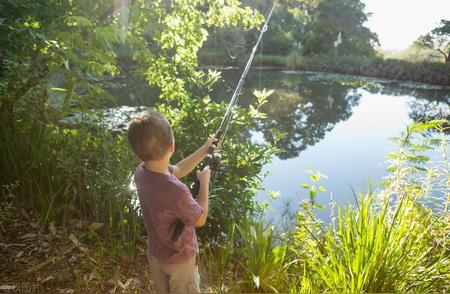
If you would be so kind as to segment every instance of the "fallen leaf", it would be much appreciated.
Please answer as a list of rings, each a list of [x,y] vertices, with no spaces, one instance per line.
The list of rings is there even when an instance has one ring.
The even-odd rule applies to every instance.
[[[21,236],[20,239],[27,239],[34,238],[38,235],[37,234],[29,233],[26,234]]]
[[[52,262],[51,261],[50,259],[46,261],[45,261],[34,266],[28,269],[27,272],[29,274],[33,272],[37,271],[41,269]]]
[[[103,227],[105,225],[102,223],[95,222],[93,223],[89,226],[89,230],[94,231],[95,231]]]
[[[76,255],[72,255],[68,261],[70,262],[68,263],[73,263],[77,260],[77,256]]]
[[[130,284],[133,280],[131,277],[130,279],[129,279],[124,283],[122,283],[119,279],[118,283],[122,289],[126,289],[128,288]]]
[[[17,260],[19,258],[23,255],[24,251],[21,251],[17,253],[15,257]]]
[[[26,211],[22,209],[21,212],[24,217],[29,221],[31,221],[31,219],[27,212]]]
[[[48,227],[50,231],[53,235],[57,235],[57,231],[55,226],[53,222],[51,222]]]
[[[143,288],[144,286],[143,282],[137,277],[133,277],[132,280],[133,283],[136,287]]]
[[[78,220],[75,224],[76,227],[80,229],[82,228],[83,224],[82,220]]]
[[[49,282],[55,279],[55,277],[51,275],[52,276],[49,276],[42,280],[41,283],[44,284]]]
[[[86,254],[88,254],[89,251],[87,247],[82,245],[83,246],[79,246],[79,249]]]
[[[81,242],[77,239],[75,235],[71,234],[70,233],[69,238],[75,245],[80,246],[81,244]]]
[[[89,275],[88,280],[91,281],[95,279],[96,277],[95,273],[94,272],[93,270]]]
[[[64,247],[59,251],[58,255],[61,256],[65,255],[66,254],[73,250],[73,249],[77,247],[77,245],[75,244],[68,244],[68,245]]]
[[[145,255],[146,253],[144,249],[138,245],[136,246],[138,250],[139,250],[142,255]]]

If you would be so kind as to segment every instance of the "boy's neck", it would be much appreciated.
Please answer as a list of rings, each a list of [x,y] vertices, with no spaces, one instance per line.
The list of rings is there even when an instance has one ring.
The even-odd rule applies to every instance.
[[[151,171],[163,174],[170,175],[169,168],[168,170],[169,162],[169,158],[165,158],[158,160],[154,160],[144,161],[145,168]]]

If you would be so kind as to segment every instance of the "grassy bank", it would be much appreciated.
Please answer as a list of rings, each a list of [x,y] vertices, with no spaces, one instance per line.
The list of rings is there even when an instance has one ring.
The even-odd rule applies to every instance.
[[[247,55],[244,56],[238,55],[236,57],[232,58],[233,57],[225,52],[215,52],[207,50],[201,50],[198,56],[200,65],[203,66],[215,65],[218,66],[245,66],[246,63],[249,56]],[[287,57],[278,55],[264,55],[256,54],[254,58],[253,65],[254,66],[285,68],[287,67]]]
[[[450,211],[448,144],[441,121],[410,125],[401,136],[393,140],[398,143],[398,150],[390,155],[389,175],[384,183],[372,191],[355,195],[357,202],[354,206],[336,206],[331,210],[330,223],[323,223],[315,215],[321,208],[316,199],[325,195],[321,182],[323,175],[319,172],[311,173],[311,182],[301,185],[307,200],[301,204],[289,227],[278,231],[261,217],[268,206],[260,206],[260,216],[250,215],[231,224],[231,231],[221,242],[208,241],[200,244],[202,285],[204,291],[225,292],[316,292],[320,291],[345,292],[448,292],[450,283],[450,252],[449,231]],[[58,202],[65,199],[61,191],[55,193],[54,207],[74,211],[66,222],[43,221],[49,212],[40,208],[53,206],[30,206],[25,200],[15,201],[17,190],[10,186],[4,192],[1,204],[0,231],[2,238],[0,257],[2,261],[0,283],[14,287],[32,287],[33,291],[59,291],[120,292],[151,290],[145,253],[146,242],[140,218],[135,219],[137,226],[130,226],[130,219],[125,215],[119,216],[132,208],[119,200],[106,211],[117,212],[109,222],[119,226],[110,226],[107,219],[103,223],[93,222],[96,218],[77,213],[77,205],[66,207]],[[427,166],[428,159],[422,152],[434,148],[442,154],[439,161]]]
[[[356,206],[338,206],[331,210],[330,223],[326,224],[317,219],[315,212],[320,209],[315,200],[323,189],[319,185],[322,173],[311,173],[311,183],[302,185],[309,196],[300,206],[292,228],[275,235],[274,227],[260,219],[250,219],[242,223],[235,224],[235,229],[227,241],[218,246],[208,245],[203,258],[212,291],[249,292],[405,292],[448,292],[450,283],[449,202],[449,191],[450,183],[447,152],[447,140],[440,125],[435,122],[426,124],[413,124],[396,141],[399,145],[399,151],[388,155],[391,159],[390,174],[383,185],[372,191],[355,195]],[[421,152],[428,149],[430,145],[437,146],[443,155],[442,162],[427,168],[422,165],[428,160]],[[432,129],[438,130],[430,140],[421,138],[422,133],[432,133]],[[440,200],[431,198],[438,193]],[[434,210],[429,209],[430,205],[434,206]]]
[[[284,68],[296,70],[303,70],[354,75],[372,77],[403,81],[408,81],[438,85],[450,86],[450,64],[423,61],[419,62],[412,62],[396,59],[384,59],[380,57],[366,58],[354,56],[344,56],[336,57],[328,55],[305,57],[293,51],[289,56],[265,55],[256,54],[253,64],[254,66]],[[207,50],[199,52],[199,64],[204,65],[235,66],[244,66],[248,56],[238,56],[233,59],[225,53],[216,53]]]

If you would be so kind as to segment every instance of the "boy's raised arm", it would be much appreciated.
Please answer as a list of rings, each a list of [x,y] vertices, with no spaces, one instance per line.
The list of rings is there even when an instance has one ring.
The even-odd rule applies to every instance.
[[[214,136],[205,142],[202,146],[193,153],[173,166],[173,175],[177,177],[177,178],[181,178],[185,176],[195,169],[198,164],[204,159],[208,152],[209,148],[217,139]]]

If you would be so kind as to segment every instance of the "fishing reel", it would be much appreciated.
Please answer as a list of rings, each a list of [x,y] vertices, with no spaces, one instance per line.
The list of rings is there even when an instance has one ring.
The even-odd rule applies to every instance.
[[[215,172],[219,172],[224,170],[224,168],[221,161],[222,159],[222,154],[213,147],[210,147],[210,151],[205,158],[205,166],[208,165],[210,166],[211,171]]]
[[[212,144],[209,148],[208,152],[203,162],[203,167],[209,166],[211,171],[211,179],[214,175],[217,171],[218,172],[224,171],[224,167],[222,164],[222,155],[219,150],[220,149],[219,145],[219,141],[223,132],[219,129],[214,137],[218,140]],[[200,184],[197,178],[194,183],[190,189],[193,196],[195,198],[197,197],[200,189]]]

